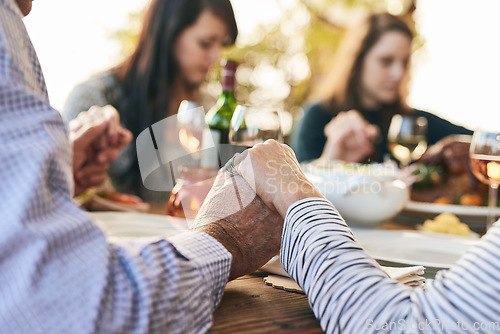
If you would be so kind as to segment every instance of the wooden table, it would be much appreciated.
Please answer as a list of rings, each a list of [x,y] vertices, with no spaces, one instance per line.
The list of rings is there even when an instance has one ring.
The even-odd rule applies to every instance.
[[[246,275],[228,283],[225,289],[223,298],[219,307],[214,314],[214,324],[209,333],[225,333],[229,334],[242,333],[324,333],[314,315],[304,294],[281,290],[265,285],[263,278],[269,274],[262,272],[258,272]]]

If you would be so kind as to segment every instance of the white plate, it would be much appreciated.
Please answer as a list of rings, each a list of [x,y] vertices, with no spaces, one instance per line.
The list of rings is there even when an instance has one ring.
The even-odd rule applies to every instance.
[[[438,214],[445,212],[449,212],[457,215],[468,216],[486,217],[488,209],[487,207],[479,206],[450,205],[429,203],[423,202],[410,201],[406,204],[405,209],[406,211],[410,211],[423,213]],[[495,214],[500,215],[500,208],[495,208],[494,210]]]
[[[406,203],[404,210],[400,214],[400,216],[407,217],[411,219],[417,219],[419,224],[426,219],[431,219],[440,214],[446,212],[452,213],[459,217],[461,221],[467,224],[476,231],[481,232],[485,232],[486,219],[488,208],[486,207],[455,205],[447,205],[422,202],[410,201]],[[495,214],[500,218],[500,208],[495,208]]]
[[[477,243],[479,239],[476,237],[464,237],[418,231],[367,230],[359,229],[352,229],[355,237],[371,256],[378,260],[409,265],[421,265],[426,267],[443,268],[450,268],[465,253],[467,249]]]
[[[187,222],[185,219],[172,217],[163,215],[156,215],[139,213],[119,212],[89,212],[89,214],[97,225],[102,229],[108,238],[140,238],[163,237],[167,237],[187,230]]]

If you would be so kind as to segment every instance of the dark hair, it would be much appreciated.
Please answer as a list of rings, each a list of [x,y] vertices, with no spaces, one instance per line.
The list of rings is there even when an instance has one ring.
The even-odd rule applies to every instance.
[[[408,36],[411,41],[413,38],[413,33],[407,24],[399,17],[386,13],[375,13],[368,16],[359,24],[347,34],[339,49],[337,60],[327,84],[322,85],[326,91],[324,92],[323,97],[325,104],[337,111],[348,110],[353,109],[362,110],[360,94],[362,65],[367,54],[385,33],[391,31],[398,31]],[[406,106],[407,88],[406,81],[401,86],[399,97],[390,107],[397,112],[404,112],[408,107]]]
[[[124,61],[111,71],[122,86],[124,101],[119,101],[119,110],[124,117],[133,119],[123,120],[131,126],[130,130],[136,135],[153,123],[165,117],[169,104],[168,89],[178,74],[178,68],[174,55],[174,44],[179,35],[188,27],[193,24],[204,10],[208,10],[226,23],[229,33],[228,45],[234,44],[238,31],[232,7],[229,0],[152,0],[144,20],[142,30],[135,51]]]

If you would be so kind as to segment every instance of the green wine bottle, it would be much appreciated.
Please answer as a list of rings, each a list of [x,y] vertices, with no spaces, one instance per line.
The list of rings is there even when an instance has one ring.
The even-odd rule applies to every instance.
[[[214,142],[218,144],[229,144],[229,132],[231,120],[232,117],[237,104],[235,96],[235,88],[236,84],[235,75],[236,69],[238,64],[231,60],[227,60],[223,68],[222,75],[222,83],[223,91],[216,103],[208,112],[206,116],[206,121],[208,126],[211,131]]]
[[[229,149],[229,132],[231,123],[231,119],[235,110],[237,103],[235,96],[236,81],[235,76],[236,69],[238,65],[235,61],[227,60],[222,71],[222,84],[223,92],[219,97],[215,105],[208,111],[205,119],[211,136],[216,147],[216,157],[212,154],[208,153],[210,157],[209,162],[205,159],[204,165],[217,165],[220,167],[225,164],[225,161],[228,160],[227,155],[230,154]]]

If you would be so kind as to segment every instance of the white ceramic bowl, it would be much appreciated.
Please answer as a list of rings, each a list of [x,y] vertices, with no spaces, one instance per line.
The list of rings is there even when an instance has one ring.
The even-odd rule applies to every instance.
[[[307,177],[318,189],[337,209],[350,226],[372,228],[393,217],[401,211],[409,199],[409,189],[405,183],[397,178],[397,170],[381,164],[363,165],[359,164],[331,163],[327,166],[311,164],[303,164],[302,167]]]

